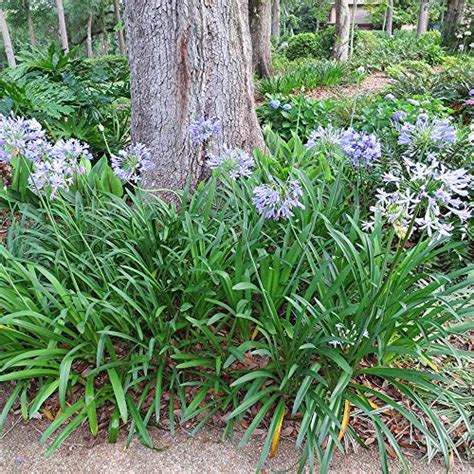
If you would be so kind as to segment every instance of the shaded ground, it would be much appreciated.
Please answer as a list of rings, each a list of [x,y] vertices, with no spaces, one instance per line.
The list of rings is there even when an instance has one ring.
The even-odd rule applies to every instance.
[[[343,97],[358,95],[363,95],[375,93],[389,85],[392,80],[383,73],[376,73],[369,75],[359,84],[351,84],[343,86],[325,87],[319,87],[307,92],[307,97],[314,99],[323,99]]]
[[[190,438],[183,429],[174,438],[164,431],[153,429],[151,433],[157,449],[152,450],[144,447],[135,439],[127,450],[126,440],[122,439],[114,445],[91,439],[85,427],[69,438],[61,448],[47,461],[43,455],[46,448],[39,445],[39,439],[47,423],[38,419],[26,424],[21,421],[20,415],[16,415],[8,420],[4,433],[0,437],[0,474],[17,473],[132,473],[250,473],[254,472],[258,463],[262,441],[255,440],[242,450],[236,450],[236,444],[229,441],[222,442],[218,431],[204,430],[194,438]],[[359,450],[346,456],[337,453],[331,472],[336,473],[360,473],[368,474],[381,472],[377,450]],[[298,453],[289,440],[282,440],[276,459],[272,460],[267,467],[267,472],[297,472]],[[409,460],[412,474],[425,473],[436,474],[446,472],[438,462],[429,463],[414,458]],[[453,472],[460,473],[473,472],[470,466],[458,464]],[[4,402],[5,386],[0,386],[0,412]],[[396,473],[401,471],[400,464],[392,462],[390,471]]]

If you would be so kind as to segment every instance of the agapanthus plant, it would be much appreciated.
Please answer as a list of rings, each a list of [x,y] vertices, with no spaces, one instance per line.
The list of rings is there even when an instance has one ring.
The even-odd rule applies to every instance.
[[[240,177],[248,177],[250,176],[255,165],[255,161],[251,155],[239,149],[233,149],[225,148],[223,152],[219,154],[210,154],[207,163],[210,168],[218,170],[229,175],[234,181]]]
[[[303,191],[301,185],[298,180],[290,179],[283,183],[278,181],[272,177],[270,183],[257,186],[253,192],[254,195],[253,202],[256,207],[259,214],[263,215],[265,219],[271,219],[278,220],[282,218],[287,219],[294,216],[294,209],[299,208],[304,209],[304,206],[300,199],[303,197]]]
[[[424,231],[430,237],[436,239],[450,236],[454,228],[454,222],[462,229],[472,214],[471,208],[465,200],[469,193],[471,178],[467,170],[463,169],[451,170],[434,159],[428,164],[416,162],[404,157],[403,168],[383,175],[385,187],[377,190],[376,198],[377,202],[371,209],[373,213],[372,220],[363,224],[366,230],[373,229],[378,221],[386,222],[393,226],[399,238],[405,238],[408,231]]]
[[[381,145],[376,135],[367,133],[362,131],[360,132],[352,128],[344,130],[335,129],[330,123],[326,128],[319,126],[310,136],[306,145],[306,149],[316,149],[328,151],[335,151],[336,147],[340,149],[346,157],[350,159],[354,167],[358,168],[362,166],[370,166],[381,157]]]
[[[214,135],[218,135],[221,131],[221,127],[218,120],[215,118],[210,118],[200,117],[189,126],[189,130],[191,135],[191,139],[196,143],[204,143],[210,140]]]
[[[36,146],[39,143],[44,143],[45,132],[42,128],[39,122],[34,119],[29,120],[22,117],[6,116],[0,115],[0,162],[7,163],[17,156],[22,156],[33,161],[38,158],[38,152]]]
[[[88,150],[88,146],[75,139],[65,140],[58,141],[54,146],[43,143],[38,143],[44,153],[34,162],[32,171],[29,177],[28,181],[30,189],[37,194],[47,195],[52,199],[56,198],[60,190],[68,191],[74,181],[76,176],[85,173],[84,160],[91,160],[92,156]]]
[[[399,131],[398,144],[407,146],[414,150],[435,148],[439,150],[456,141],[456,131],[454,127],[448,119],[436,119],[430,120],[427,114],[423,114],[418,115],[415,125],[405,121],[399,125]]]
[[[325,150],[329,151],[334,149],[335,147],[339,147],[343,132],[342,130],[337,129],[330,123],[327,127],[323,127],[319,124],[318,128],[311,133],[306,144],[306,149],[310,150],[313,149],[321,150]]]
[[[143,144],[137,143],[130,146],[128,149],[119,151],[117,155],[112,155],[111,160],[111,165],[114,172],[121,180],[125,182],[138,183],[143,172],[152,166],[151,155],[148,149]]]

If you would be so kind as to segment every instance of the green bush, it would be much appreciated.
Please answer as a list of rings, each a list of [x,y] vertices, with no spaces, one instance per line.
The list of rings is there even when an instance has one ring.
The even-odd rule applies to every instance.
[[[386,33],[378,32],[360,32],[357,45],[352,60],[355,66],[362,66],[370,70],[383,70],[388,67],[406,61],[424,61],[431,65],[439,64],[442,60],[443,56],[443,50],[440,44],[440,36],[439,32],[429,32],[423,35],[419,35],[409,32],[398,32],[390,38]]]
[[[321,51],[320,47],[320,43],[317,35],[313,33],[301,33],[290,38],[286,51],[286,55],[288,59],[292,61],[297,59],[310,57],[315,58],[320,57]]]

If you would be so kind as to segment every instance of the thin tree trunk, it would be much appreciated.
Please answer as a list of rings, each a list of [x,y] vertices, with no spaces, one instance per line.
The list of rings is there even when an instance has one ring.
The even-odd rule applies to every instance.
[[[109,42],[108,33],[105,22],[103,23],[102,32],[102,51],[103,55],[108,55],[109,53]]]
[[[385,9],[383,18],[382,31],[385,31],[386,29],[387,13],[387,9]]]
[[[348,0],[335,0],[335,6],[336,22],[335,26],[336,38],[332,53],[332,57],[337,60],[344,61],[348,61],[350,26],[350,15],[349,11]]]
[[[252,59],[254,72],[261,77],[267,77],[271,76],[272,72],[271,41],[271,0],[249,0],[249,19],[252,48]]]
[[[132,137],[134,141],[144,143],[151,150],[154,167],[144,174],[143,185],[150,189],[162,188],[171,189],[183,188],[188,181],[194,187],[208,172],[205,162],[210,145],[193,143],[189,131],[189,124],[201,117],[215,117],[219,119],[222,130],[213,143],[213,148],[219,150],[224,145],[250,152],[256,147],[264,147],[263,136],[256,117],[252,73],[250,35],[248,21],[248,0],[216,0],[212,2],[172,0],[127,0],[126,5],[126,31],[131,73],[132,113]]]
[[[420,35],[427,32],[429,20],[429,0],[420,0],[420,6],[417,27],[417,34]]]
[[[394,7],[393,0],[389,0],[388,3],[387,13],[386,22],[386,26],[385,30],[388,34],[388,35],[392,36],[393,32],[393,19]]]
[[[445,44],[452,45],[455,41],[456,28],[460,24],[463,19],[466,0],[448,0],[447,7],[447,12],[444,23],[443,28],[443,41]]]
[[[63,0],[56,0],[57,11],[58,17],[59,27],[59,31],[61,43],[62,48],[64,49],[66,53],[69,52],[69,46],[67,32],[64,10]]]
[[[33,19],[29,0],[26,5],[27,9],[27,15],[28,31],[30,42],[32,47],[36,47],[36,37],[34,27]]]
[[[280,31],[281,11],[280,0],[273,0],[272,5],[272,21],[271,34],[274,39],[279,40],[280,36]]]
[[[93,56],[92,32],[92,28],[93,16],[92,11],[89,15],[87,29],[87,54],[88,58],[92,58]]]
[[[355,32],[355,22],[357,10],[358,5],[357,0],[354,0],[351,21],[350,44],[349,55],[349,57],[352,57],[353,53],[354,40]]]
[[[8,25],[3,11],[0,7],[0,28],[3,40],[5,52],[7,57],[8,66],[12,68],[16,67],[16,62],[10,35]]]
[[[126,56],[126,47],[124,33],[123,29],[120,27],[117,32],[118,36],[119,48],[121,55]],[[121,21],[120,2],[120,0],[114,0],[114,10],[115,18],[117,25],[120,25]]]

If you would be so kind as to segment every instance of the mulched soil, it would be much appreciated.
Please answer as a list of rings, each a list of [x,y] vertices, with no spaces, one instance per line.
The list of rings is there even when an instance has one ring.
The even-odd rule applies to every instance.
[[[361,95],[373,94],[387,87],[393,81],[382,72],[369,75],[359,84],[354,84],[330,87],[319,87],[307,92],[306,95],[308,98],[321,100],[322,99],[337,98]]]

